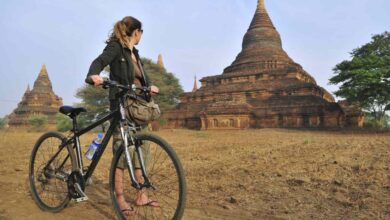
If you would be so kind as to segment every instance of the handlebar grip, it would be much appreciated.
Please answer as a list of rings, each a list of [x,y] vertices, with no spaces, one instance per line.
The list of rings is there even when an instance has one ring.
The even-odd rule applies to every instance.
[[[108,79],[105,79],[104,78],[103,83],[102,85],[104,89],[107,89],[108,88],[117,86],[119,84],[115,81],[112,81]]]

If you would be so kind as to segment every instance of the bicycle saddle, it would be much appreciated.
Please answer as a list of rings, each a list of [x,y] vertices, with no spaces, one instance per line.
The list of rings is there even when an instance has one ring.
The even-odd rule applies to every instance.
[[[86,109],[81,107],[75,108],[71,106],[61,106],[59,110],[61,113],[66,115],[72,118],[72,117],[76,117],[79,114],[83,112],[87,112],[87,110]]]

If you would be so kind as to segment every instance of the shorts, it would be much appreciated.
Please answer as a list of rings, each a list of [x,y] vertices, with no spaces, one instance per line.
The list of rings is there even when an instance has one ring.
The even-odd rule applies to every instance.
[[[118,149],[123,146],[123,142],[121,136],[119,128],[116,128],[113,135],[113,155],[115,155]],[[150,160],[150,143],[143,143],[140,148],[142,151],[145,168],[146,169]],[[135,169],[141,169],[141,164],[137,154],[135,148],[131,149],[133,150],[129,150],[130,155],[132,160],[132,164],[134,168]],[[120,155],[119,161],[117,165],[117,169],[118,168],[124,169],[126,167],[125,158],[125,153],[124,150],[121,156]],[[150,130],[148,126],[145,126],[140,132],[144,133]]]

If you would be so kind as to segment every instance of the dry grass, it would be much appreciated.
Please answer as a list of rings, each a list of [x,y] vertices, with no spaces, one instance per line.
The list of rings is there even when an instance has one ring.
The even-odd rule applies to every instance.
[[[370,134],[347,132],[303,131],[270,129],[234,131],[210,131],[164,130],[156,133],[168,141],[176,150],[186,170],[188,189],[186,219],[235,219],[239,216],[243,219],[390,219],[390,133]],[[53,218],[52,214],[40,212],[29,196],[26,179],[29,157],[33,144],[40,134],[21,132],[6,132],[2,131],[0,137],[0,219],[41,218]],[[110,202],[90,203],[72,205],[55,216],[62,219],[81,218],[112,218],[112,213],[101,206],[110,206]],[[108,169],[112,153],[108,150],[94,175],[104,187],[107,183]],[[82,144],[88,145],[94,134],[90,134],[83,139]],[[99,191],[101,197],[94,196],[101,202],[103,196],[109,202],[109,195]],[[91,189],[89,194],[96,195],[98,189]],[[22,211],[19,205],[23,205]]]

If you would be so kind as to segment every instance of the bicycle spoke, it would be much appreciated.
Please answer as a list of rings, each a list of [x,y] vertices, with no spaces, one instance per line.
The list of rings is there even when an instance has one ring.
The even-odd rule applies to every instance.
[[[34,147],[33,156],[33,161],[30,161],[31,165],[30,174],[33,178],[30,183],[33,189],[32,193],[34,198],[40,207],[50,211],[58,210],[63,208],[69,200],[68,195],[67,183],[58,177],[60,173],[59,166],[63,164],[64,160],[68,154],[67,148],[62,149],[49,165],[47,163],[57,152],[62,142],[62,136],[57,133],[46,133],[41,137],[41,141]],[[64,162],[64,168],[71,167],[71,160],[69,160]]]
[[[149,136],[145,135],[146,139],[142,139],[142,144],[147,176],[155,188],[156,189],[143,189],[143,191],[138,191],[131,186],[130,179],[128,172],[126,171],[123,178],[126,181],[121,181],[124,188],[124,193],[126,200],[129,204],[134,204],[134,207],[138,214],[134,216],[126,219],[171,219],[182,215],[183,204],[183,196],[180,196],[183,190],[181,190],[183,186],[181,181],[183,176],[178,176],[180,175],[175,164],[178,163],[169,153],[171,149],[159,143],[162,143],[154,139],[148,140]],[[149,205],[137,206],[135,204],[137,198],[141,200],[148,201],[153,200],[159,203],[160,207],[153,207]],[[114,199],[114,204],[116,201],[115,196]],[[116,159],[120,156],[117,154]],[[115,166],[113,163],[112,170]],[[121,215],[121,212],[117,212]]]
[[[156,164],[157,164],[158,158],[153,160],[154,161],[153,166],[150,172],[153,172]],[[157,150],[156,150],[154,155],[158,154],[157,153]],[[159,156],[162,154],[161,150]],[[156,156],[153,157],[156,158]]]

